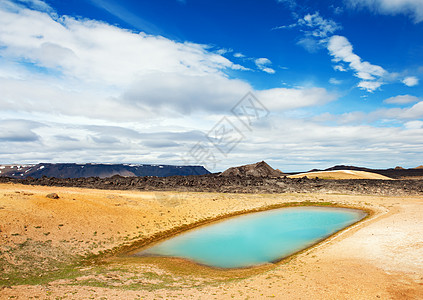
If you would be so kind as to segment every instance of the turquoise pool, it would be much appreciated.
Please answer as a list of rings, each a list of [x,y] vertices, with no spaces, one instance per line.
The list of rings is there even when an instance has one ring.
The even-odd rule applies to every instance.
[[[266,263],[274,262],[306,248],[318,242],[336,232],[364,218],[367,214],[361,210],[327,207],[290,207],[243,215],[200,228],[181,234],[157,244],[136,254],[140,256],[165,256],[185,258],[204,265],[221,268],[234,268],[249,267]]]

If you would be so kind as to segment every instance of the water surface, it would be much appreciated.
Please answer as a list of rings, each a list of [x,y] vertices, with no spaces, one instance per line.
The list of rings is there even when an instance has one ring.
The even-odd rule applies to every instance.
[[[308,247],[318,242],[336,232],[364,218],[366,214],[361,210],[327,207],[290,207],[243,215],[183,233],[153,246],[136,254],[139,255],[180,257],[213,267],[226,268],[232,268],[247,267],[276,261]]]

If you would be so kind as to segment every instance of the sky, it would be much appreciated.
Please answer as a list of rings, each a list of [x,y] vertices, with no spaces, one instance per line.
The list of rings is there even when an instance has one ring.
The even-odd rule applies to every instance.
[[[401,167],[412,168],[423,164],[423,2],[419,0],[189,0],[0,0],[0,163],[73,162],[202,165],[211,171],[221,171],[229,167],[265,160],[273,167],[288,172],[330,167],[341,164],[380,168]]]

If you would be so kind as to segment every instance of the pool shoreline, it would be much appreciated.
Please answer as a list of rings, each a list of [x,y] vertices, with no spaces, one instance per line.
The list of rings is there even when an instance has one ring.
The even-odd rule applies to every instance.
[[[311,201],[307,201],[289,202],[274,204],[245,211],[240,211],[188,224],[158,233],[149,238],[136,242],[128,246],[123,246],[124,249],[120,249],[112,256],[123,258],[137,258],[141,260],[146,257],[153,258],[164,261],[170,259],[175,260],[179,260],[187,262],[195,268],[195,266],[202,267],[217,271],[251,270],[260,269],[267,266],[276,266],[286,262],[298,255],[318,246],[327,241],[334,238],[338,235],[356,225],[372,217],[376,212],[367,207],[348,205],[325,201],[326,202]],[[357,210],[366,215],[363,218],[330,235],[319,240],[308,247],[276,260],[267,263],[244,267],[226,268],[211,266],[193,261],[189,259],[184,258],[155,255],[134,255],[136,253],[179,235],[184,233],[227,220],[244,215],[290,207],[325,207]]]

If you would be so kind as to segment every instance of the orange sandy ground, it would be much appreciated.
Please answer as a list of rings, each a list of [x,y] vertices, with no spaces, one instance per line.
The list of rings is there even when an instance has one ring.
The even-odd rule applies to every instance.
[[[258,299],[262,298],[295,299],[423,299],[423,197],[402,197],[360,196],[332,194],[277,194],[267,195],[121,191],[29,186],[0,183],[0,299],[181,299]],[[186,261],[139,258],[111,257],[79,265],[79,255],[85,256],[124,245],[129,245],[153,235],[179,226],[271,205],[298,201],[334,202],[338,204],[370,209],[376,212],[370,218],[343,231],[320,244],[280,263],[251,270],[233,271],[221,271],[199,266]],[[60,198],[55,200],[44,197],[51,192],[59,193]],[[69,265],[67,272],[61,272]]]

